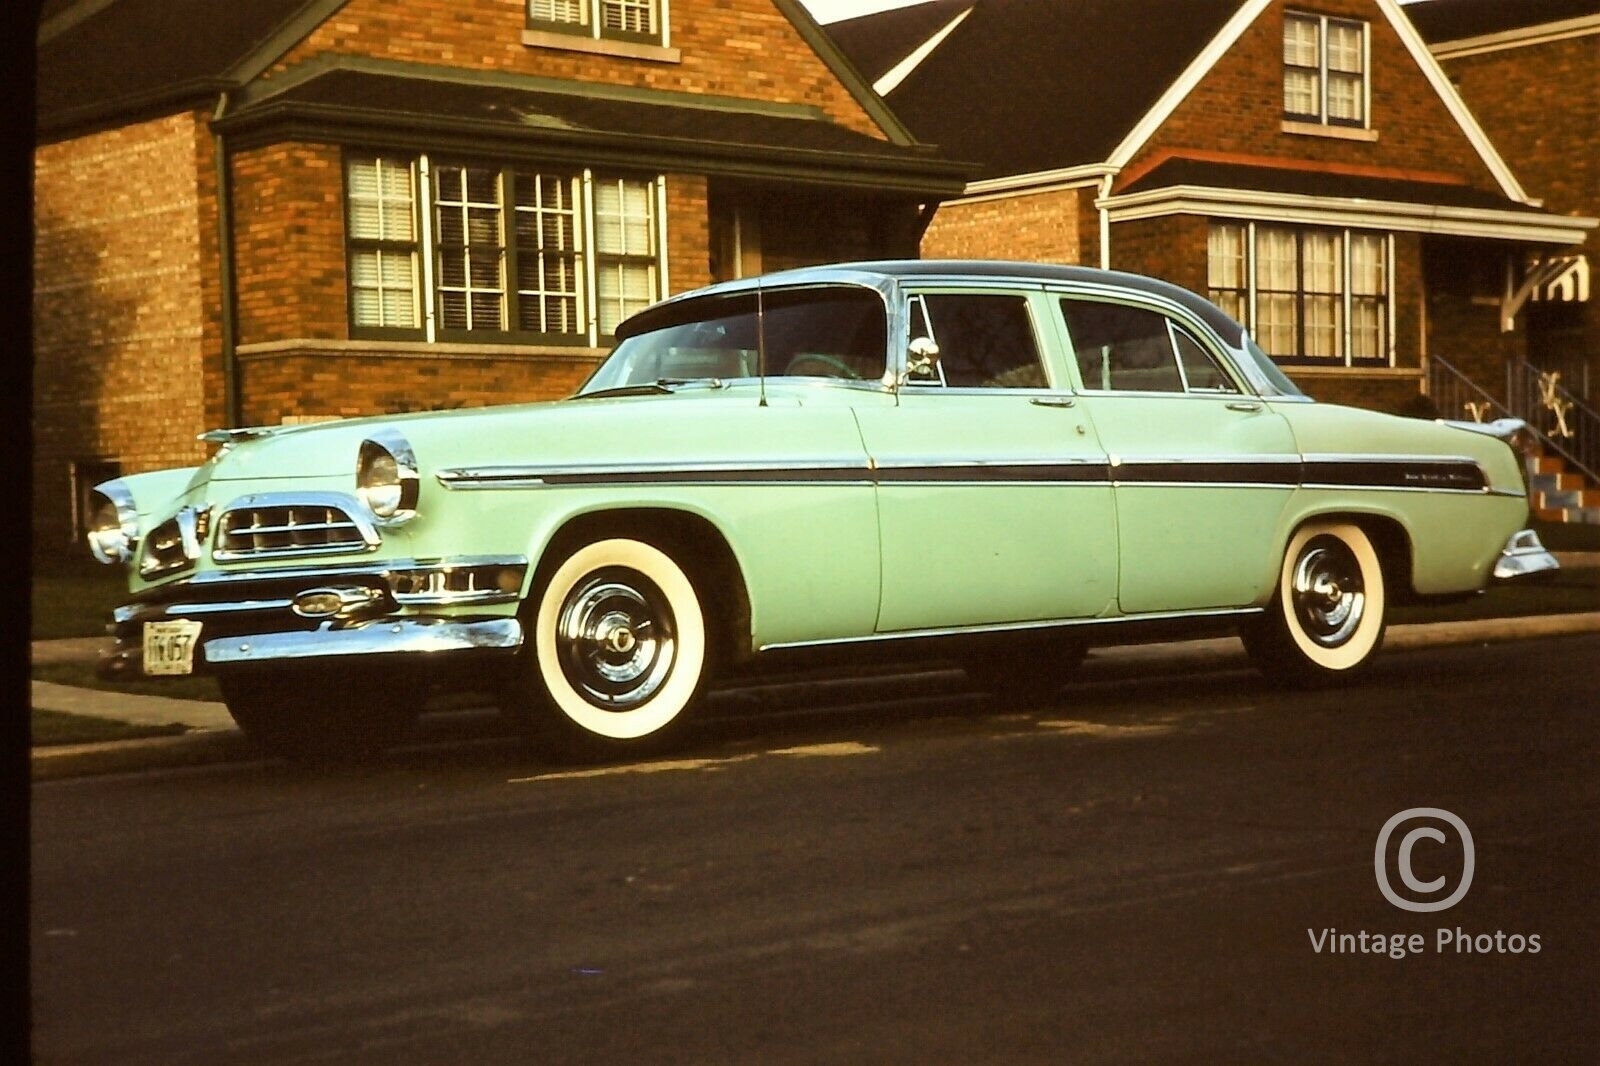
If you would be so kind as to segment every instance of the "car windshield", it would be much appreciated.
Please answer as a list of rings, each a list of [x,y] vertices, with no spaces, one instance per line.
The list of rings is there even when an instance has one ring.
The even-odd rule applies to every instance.
[[[623,389],[664,388],[691,381],[783,376],[878,381],[886,370],[887,335],[885,303],[876,290],[836,285],[746,292],[669,304],[642,314],[623,328],[628,333],[577,394],[581,396]]]

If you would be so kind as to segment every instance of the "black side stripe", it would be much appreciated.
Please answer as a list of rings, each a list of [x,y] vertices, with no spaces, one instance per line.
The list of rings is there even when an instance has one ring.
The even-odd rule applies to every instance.
[[[1397,489],[1481,492],[1488,488],[1482,468],[1470,460],[1363,460],[1335,459],[1302,462],[1158,461],[1127,460],[1114,466],[1098,462],[908,465],[890,465],[873,468],[862,465],[733,468],[615,469],[496,472],[491,469],[443,472],[440,479],[452,488],[505,488],[601,486],[661,484],[684,485],[729,484],[980,484],[984,483],[1166,485],[1248,485],[1292,487]]]

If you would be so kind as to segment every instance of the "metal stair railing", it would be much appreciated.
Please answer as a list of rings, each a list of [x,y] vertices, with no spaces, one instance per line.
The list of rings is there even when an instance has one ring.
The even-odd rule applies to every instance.
[[[1429,356],[1429,396],[1441,417],[1486,421],[1499,417],[1521,418],[1548,453],[1557,455],[1596,484],[1600,484],[1600,415],[1551,380],[1541,381],[1540,371],[1520,359],[1508,363],[1508,402],[1501,402],[1444,359],[1437,356]],[[1546,391],[1557,407],[1545,406]]]
[[[1600,484],[1600,414],[1560,383],[1560,374],[1541,371],[1525,360],[1513,359],[1507,362],[1507,404],[1549,442],[1553,448],[1594,484]]]

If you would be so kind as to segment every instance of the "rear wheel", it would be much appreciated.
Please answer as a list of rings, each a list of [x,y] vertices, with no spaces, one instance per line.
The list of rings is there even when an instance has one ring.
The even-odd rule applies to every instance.
[[[513,710],[528,720],[536,736],[558,757],[588,760],[658,749],[677,737],[702,690],[708,651],[707,627],[699,595],[685,570],[663,549],[640,540],[618,537],[589,542],[568,554],[523,612],[533,638],[514,673],[509,695]]]
[[[378,685],[370,675],[328,667],[288,671],[232,672],[217,677],[226,707],[242,731],[264,750],[299,762],[372,756],[403,740],[414,726],[419,713],[408,697],[396,703],[392,684]]]
[[[1386,620],[1386,592],[1380,560],[1370,539],[1360,527],[1350,522],[1322,521],[1305,524],[1291,537],[1280,571],[1278,587],[1266,614],[1241,632],[1250,659],[1266,673],[1302,684],[1329,684],[1354,677],[1366,668],[1381,646]]]

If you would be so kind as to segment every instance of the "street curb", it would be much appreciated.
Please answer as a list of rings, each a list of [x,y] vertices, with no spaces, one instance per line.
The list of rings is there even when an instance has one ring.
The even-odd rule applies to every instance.
[[[198,730],[184,735],[77,745],[56,745],[33,748],[31,758],[31,779],[37,781],[85,776],[245,761],[262,758],[261,754],[238,729],[224,730]]]
[[[179,736],[91,744],[38,747],[32,750],[31,777],[36,781],[99,774],[192,766],[261,759],[265,757],[238,729],[203,729]],[[1132,678],[1245,669],[1250,665],[1236,636],[1179,642],[1095,648],[1078,677],[1086,683]],[[1384,641],[1385,651],[1506,642],[1600,632],[1600,611],[1593,612],[1389,626]],[[771,687],[758,683],[740,688]]]

